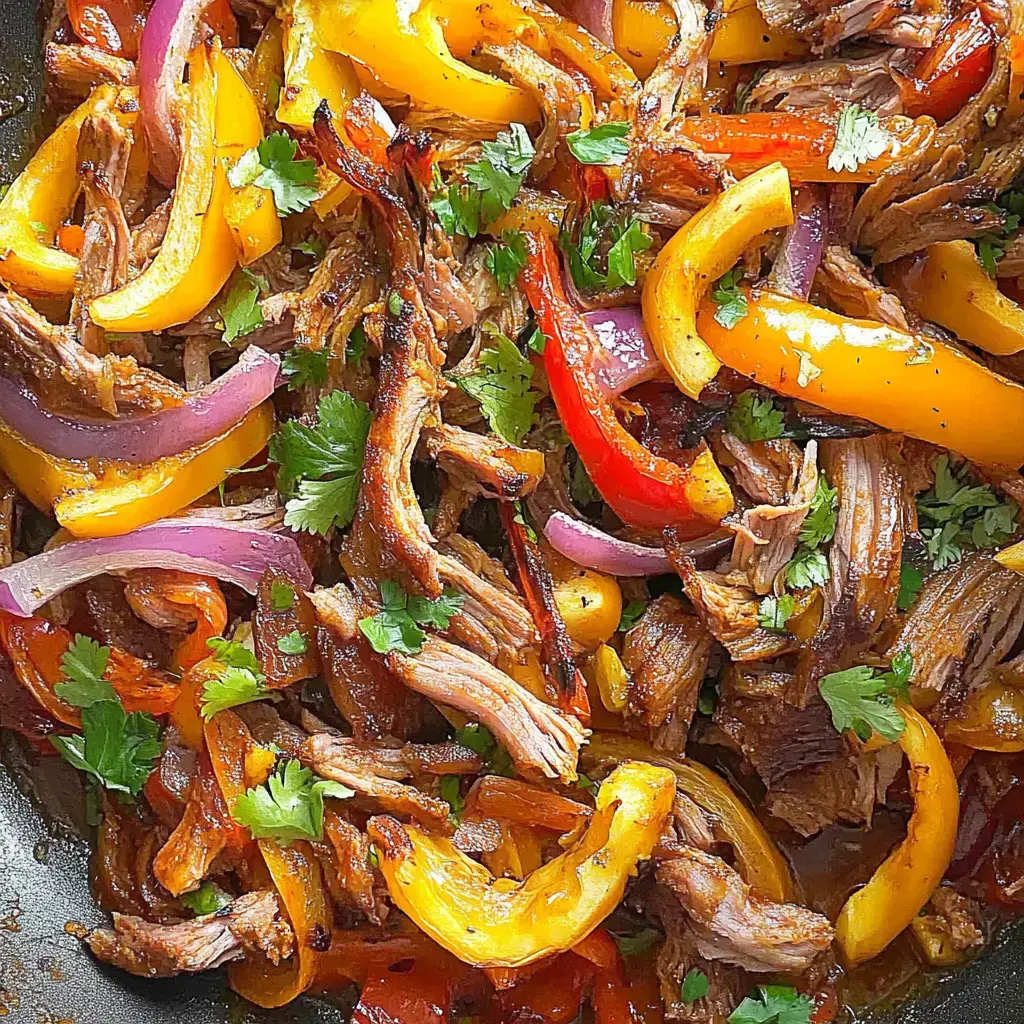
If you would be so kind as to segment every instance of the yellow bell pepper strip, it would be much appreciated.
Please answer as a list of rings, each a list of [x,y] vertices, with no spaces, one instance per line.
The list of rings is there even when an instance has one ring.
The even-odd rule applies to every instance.
[[[380,867],[393,902],[427,934],[464,962],[483,967],[520,967],[554,953],[570,949],[593,931],[621,900],[628,878],[636,874],[638,862],[651,856],[675,799],[675,779],[668,769],[630,760],[616,768],[604,781],[597,795],[594,815],[585,833],[565,852],[531,873],[524,881],[494,878],[484,866],[464,855],[451,841],[383,816],[370,819],[367,830],[379,854]]]
[[[592,570],[577,568],[570,578],[558,583],[554,589],[554,598],[570,638],[585,650],[591,650],[604,643],[616,632],[621,618],[622,606],[621,589],[615,579]]]
[[[737,114],[713,114],[687,118],[679,124],[679,133],[707,154],[725,154],[728,158],[727,169],[738,177],[743,177],[778,161],[786,167],[795,183],[814,182],[866,183],[874,181],[892,164],[898,153],[902,135],[912,129],[913,123],[904,118],[885,119],[882,123],[893,137],[889,149],[878,157],[860,164],[856,170],[833,171],[827,165],[836,141],[837,116],[830,112],[798,111],[772,111]]]
[[[274,121],[284,80],[284,29],[278,17],[271,17],[264,28],[255,47],[253,58],[244,74],[248,85],[253,94],[265,126],[270,125]]]
[[[79,258],[52,245],[57,231],[73,209],[80,187],[77,153],[79,134],[85,119],[98,108],[108,108],[125,127],[131,126],[138,114],[137,90],[103,85],[94,90],[90,98],[65,119],[43,143],[0,201],[0,280],[15,290],[31,296],[64,296],[73,293]]]
[[[733,0],[724,4],[722,13],[715,25],[710,54],[710,60],[733,64],[790,61],[806,56],[810,46],[798,36],[777,30],[767,24],[753,0]],[[676,18],[670,5],[649,0],[615,0],[613,10],[613,32],[616,50],[641,79],[646,79],[671,44],[678,28]]]
[[[1011,121],[1021,116],[1024,111],[1024,34],[1017,33],[1010,36],[1008,43],[1009,48],[1011,75],[1009,89],[1008,105],[1006,109],[1006,117]]]
[[[622,714],[627,704],[629,677],[616,650],[606,644],[602,644],[583,668],[585,678],[596,685],[604,708],[613,714]]]
[[[416,103],[449,111],[457,116],[503,124],[511,122],[533,123],[541,119],[537,103],[522,89],[473,68],[452,56],[436,11],[426,2],[410,3],[399,0],[310,0],[310,9],[325,47],[372,68],[375,76],[387,86],[408,95]]]
[[[836,939],[847,965],[854,966],[875,957],[911,923],[928,900],[943,876],[953,855],[959,816],[959,798],[957,781],[942,743],[928,722],[910,706],[899,707],[907,724],[899,742],[909,764],[909,775],[914,804],[905,839],[876,871],[865,887],[857,891],[843,906],[836,924]]]
[[[979,750],[987,750],[1002,753],[1018,753],[1024,751],[1024,692],[1019,687],[1020,680],[1016,678],[1013,669],[1000,670],[997,666],[990,681],[969,693],[960,716],[949,721],[944,732],[944,740]]]
[[[227,280],[238,261],[238,248],[223,211],[232,190],[226,178],[226,168],[262,138],[262,123],[253,96],[231,63],[217,47],[209,53],[205,45],[195,48],[190,58],[190,100],[183,121],[182,163],[179,170],[167,233],[155,259],[143,273],[119,290],[94,299],[89,305],[92,320],[107,330],[122,332],[157,331],[187,321],[207,306]],[[267,251],[280,241],[280,224],[273,224],[260,207],[243,233],[269,232],[256,247]]]
[[[323,48],[311,0],[292,0],[281,11],[284,27],[284,82],[276,115],[278,121],[308,131],[313,130],[313,115],[322,100],[327,99],[333,116],[338,117],[361,90],[351,59]]]
[[[613,732],[595,732],[581,752],[581,763],[584,769],[597,768],[632,758],[667,768],[674,773],[679,788],[712,816],[733,848],[739,869],[744,879],[758,895],[778,903],[793,902],[797,890],[785,860],[757,817],[721,777],[700,763],[686,758],[675,759],[656,749],[644,740]]]
[[[733,266],[752,239],[763,232],[794,223],[789,176],[782,164],[774,163],[743,180],[718,196],[677,231],[659,254],[643,285],[642,303],[645,325],[659,359],[670,373],[679,389],[693,399],[698,399],[701,391],[716,375],[721,364],[696,328],[697,307],[714,282]]]
[[[872,321],[851,319],[811,304],[765,291],[747,293],[748,314],[729,331],[715,320],[716,304],[704,302],[696,320],[699,334],[726,366],[766,387],[841,414],[856,416],[958,452],[981,465],[1015,468],[1024,463],[1024,387],[997,374],[955,348]],[[978,421],[979,410],[984,410],[989,429]]]
[[[148,465],[109,464],[95,470],[83,463],[57,458],[30,445],[0,423],[0,467],[22,492],[42,511],[54,511],[60,524],[78,538],[120,535],[174,513],[217,487],[229,470],[242,466],[262,450],[275,428],[272,405],[265,401],[223,435],[182,454],[166,457]]]
[[[237,248],[238,262],[246,267],[276,247],[282,239],[282,227],[272,193],[255,185],[247,185],[240,189],[231,191],[224,203],[224,217]]]
[[[620,518],[631,525],[660,529],[673,524],[689,532],[707,530],[709,523],[717,524],[733,507],[732,494],[709,450],[701,450],[688,468],[654,455],[627,432],[618,419],[615,408],[599,383],[591,361],[597,347],[590,327],[565,296],[557,255],[551,237],[535,232],[527,234],[527,263],[521,283],[547,340],[543,359],[550,391],[562,421],[595,487]]]
[[[979,262],[974,247],[970,242],[959,240],[932,244],[922,257],[907,257],[887,266],[885,272],[886,283],[895,288],[902,299],[922,316],[955,332],[960,338],[994,355],[1009,355],[1024,349],[1024,309],[1000,291],[996,282],[985,271]]]

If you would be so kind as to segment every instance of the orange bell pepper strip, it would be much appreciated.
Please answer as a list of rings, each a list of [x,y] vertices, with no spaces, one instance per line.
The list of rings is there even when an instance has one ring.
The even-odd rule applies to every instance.
[[[982,465],[1018,468],[1024,461],[1024,387],[997,374],[955,348],[872,321],[850,319],[811,304],[769,292],[747,292],[748,314],[729,331],[715,320],[715,303],[703,303],[696,322],[700,335],[724,365],[784,395],[810,402],[837,413],[861,417],[895,431],[900,431],[960,453]],[[993,428],[979,426],[978,409],[983,409]]]
[[[76,36],[84,42],[115,56],[135,60],[142,28],[146,15],[146,6],[139,0],[67,0],[67,15]]]
[[[967,8],[944,29],[935,43],[919,57],[911,75],[897,77],[904,113],[909,117],[930,116],[941,124],[953,117],[986,83],[991,72],[1000,35],[995,25],[1002,17],[993,14],[985,3]]]
[[[137,90],[103,85],[94,90],[90,98],[65,119],[46,139],[0,201],[0,280],[12,288],[27,295],[64,296],[73,293],[79,262],[76,256],[51,246],[57,232],[72,212],[79,190],[77,149],[80,130],[86,118],[97,109],[109,109],[126,128],[135,122],[138,112]]]
[[[117,332],[156,331],[190,320],[216,296],[238,262],[239,249],[225,217],[225,205],[231,193],[226,169],[262,138],[262,122],[251,92],[219,47],[198,46],[190,56],[190,98],[183,122],[182,157],[167,232],[157,256],[145,271],[122,288],[94,299],[89,305],[90,316],[100,327]],[[267,251],[280,241],[280,223],[263,204],[248,212],[255,224],[247,225],[242,217],[240,234],[250,232],[263,240],[249,249]]]
[[[420,928],[464,962],[484,967],[520,967],[575,946],[594,930],[620,901],[628,878],[636,872],[639,861],[651,855],[675,799],[675,780],[670,770],[630,760],[616,768],[602,783],[589,827],[571,847],[530,874],[523,882],[494,878],[487,869],[458,850],[451,841],[387,817],[372,817],[368,826],[392,900]]]
[[[855,966],[877,955],[914,920],[944,875],[953,855],[959,818],[959,798],[957,781],[942,743],[926,719],[910,706],[899,707],[907,725],[898,743],[907,757],[914,810],[908,823],[906,837],[874,874],[867,885],[851,896],[841,910],[836,925],[836,940],[848,965]]]
[[[57,458],[32,446],[0,423],[0,467],[22,492],[43,511],[53,511],[61,525],[78,538],[120,535],[172,514],[216,488],[230,470],[244,465],[265,447],[275,427],[274,413],[270,401],[263,403],[219,437],[179,455],[168,456],[145,466],[109,463],[94,470],[83,463]]]
[[[1006,111],[1006,117],[1010,120],[1014,120],[1024,113],[1024,34],[1014,34],[1009,39],[1010,64],[1011,70],[1008,105]]]
[[[589,326],[565,295],[553,240],[545,234],[529,233],[527,237],[528,263],[522,277],[523,287],[547,339],[543,360],[550,390],[560,417],[596,488],[620,518],[631,525],[654,528],[676,525],[700,529],[703,525],[719,522],[734,506],[731,492],[709,451],[701,451],[688,468],[653,455],[629,434],[617,419],[615,408],[602,391],[589,365],[597,346]]]
[[[1024,350],[1024,309],[1000,290],[998,284],[984,271],[970,242],[959,240],[930,245],[923,256],[907,257],[887,266],[884,272],[886,283],[895,288],[902,299],[922,316],[955,332],[957,336],[995,355],[1008,355]]]
[[[584,768],[604,767],[632,758],[668,768],[675,774],[678,787],[712,816],[733,848],[738,867],[744,879],[760,897],[779,903],[794,902],[796,886],[785,860],[768,833],[755,815],[720,776],[697,761],[673,758],[656,749],[646,741],[613,732],[595,732],[580,754]]]
[[[687,118],[680,123],[679,133],[707,154],[722,154],[728,157],[727,169],[740,178],[776,162],[783,163],[795,183],[808,182],[837,182],[864,183],[874,181],[894,160],[897,147],[896,123],[888,120],[882,122],[893,136],[893,142],[887,151],[875,159],[860,164],[855,171],[833,171],[826,166],[836,140],[836,116],[830,113],[813,111],[773,111],[738,114],[714,114]]]
[[[80,709],[66,703],[56,695],[55,685],[67,681],[62,666],[62,658],[72,644],[72,634],[64,628],[38,617],[19,617],[0,610],[0,641],[12,663],[18,680],[53,718],[67,725],[81,728]],[[149,667],[135,656],[117,647],[111,647],[105,677],[111,684],[128,712],[167,713],[176,701],[180,684],[163,673]]]
[[[696,308],[716,280],[729,270],[752,240],[764,231],[791,225],[794,218],[789,177],[781,163],[775,163],[761,169],[719,195],[681,227],[660,252],[645,281],[642,296],[643,318],[656,354],[683,393],[696,400],[702,389],[716,376],[721,364],[696,329]]]

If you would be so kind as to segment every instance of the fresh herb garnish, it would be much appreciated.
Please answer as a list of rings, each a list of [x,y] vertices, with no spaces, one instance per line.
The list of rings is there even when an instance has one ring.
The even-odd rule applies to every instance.
[[[499,744],[490,731],[483,724],[471,723],[456,732],[456,739],[459,744],[477,753],[485,761],[489,774],[508,776],[513,775],[513,764],[510,756],[503,746]]]
[[[299,630],[293,630],[292,632],[278,639],[276,645],[280,652],[287,655],[299,655],[305,653],[308,648],[308,642],[305,636]]]
[[[622,610],[618,627],[618,631],[624,632],[633,628],[646,611],[648,603],[642,600],[631,600],[626,603]]]
[[[285,524],[295,530],[324,534],[334,525],[343,528],[350,523],[354,515],[371,415],[369,408],[339,389],[321,398],[318,405],[319,422],[314,428],[295,420],[285,421],[269,443],[269,459],[280,464],[279,487],[286,493],[292,493],[297,483],[297,495],[286,502]]]
[[[681,1001],[688,1005],[708,995],[710,986],[707,974],[696,968],[692,968],[686,975],[681,986]]]
[[[615,166],[623,164],[630,148],[624,138],[629,134],[631,124],[627,121],[612,121],[587,129],[580,129],[567,135],[566,142],[574,158],[582,164],[605,166]]]
[[[219,637],[207,639],[207,645],[223,667],[218,669],[205,681],[200,703],[202,717],[209,721],[217,712],[263,699],[278,699],[276,695],[266,689],[264,676],[260,670],[260,665],[253,652],[240,643]]]
[[[734,268],[721,277],[715,285],[712,291],[712,298],[717,303],[718,307],[714,314],[715,320],[726,329],[730,330],[746,316],[748,311],[747,295],[738,288],[743,275]]]
[[[754,73],[750,81],[738,84],[735,91],[732,108],[732,112],[738,114],[746,112],[752,96],[753,91],[765,73],[764,68],[759,68]]]
[[[285,354],[282,365],[282,372],[288,379],[288,391],[295,391],[306,385],[321,386],[326,382],[328,374],[328,352],[324,350],[317,350],[305,345],[296,344]]]
[[[300,253],[318,259],[322,258],[326,251],[326,242],[322,238],[315,234],[311,234],[298,242],[293,244],[291,248]]]
[[[533,425],[535,407],[541,395],[530,387],[535,368],[510,339],[500,332],[491,331],[492,344],[480,350],[476,367],[467,373],[451,378],[458,387],[478,401],[491,428],[503,441],[519,445]]]
[[[757,619],[760,626],[770,631],[780,633],[786,632],[786,623],[793,614],[795,607],[794,598],[787,593],[779,597],[767,596],[762,599],[759,605]]]
[[[1001,193],[994,204],[987,204],[985,208],[1003,217],[1003,225],[1000,231],[985,233],[974,240],[979,261],[988,274],[994,278],[997,274],[997,262],[1004,256],[1007,249],[1018,232],[1024,215],[1024,191],[1011,188]]]
[[[441,798],[447,802],[451,808],[450,817],[458,822],[465,807],[465,801],[461,794],[460,788],[462,779],[457,775],[450,774],[441,777],[439,788]]]
[[[913,606],[923,586],[924,573],[904,560],[901,565],[899,588],[896,602],[898,610],[907,611]]]
[[[570,496],[577,505],[584,506],[600,501],[601,495],[594,484],[581,460],[577,458],[570,474],[569,484]]]
[[[959,561],[965,551],[990,549],[1007,542],[1016,530],[1018,510],[1016,505],[1000,499],[989,485],[977,484],[966,463],[955,473],[951,470],[948,455],[941,455],[934,462],[934,486],[917,500],[919,527],[932,568],[937,570]]]
[[[308,208],[317,195],[316,161],[309,159],[295,160],[298,144],[284,132],[279,131],[263,139],[256,148],[246,151],[227,172],[227,179],[232,188],[239,189],[251,184],[272,191],[278,215],[283,216],[298,213]]]
[[[769,396],[762,396],[756,391],[750,388],[736,396],[725,417],[725,426],[728,431],[746,443],[750,443],[782,437],[785,432],[785,411]]]
[[[197,890],[182,894],[179,898],[181,902],[198,916],[205,916],[213,913],[232,902],[235,898],[211,881],[205,880]]]
[[[807,996],[799,993],[792,986],[782,985],[760,986],[758,998],[747,997],[728,1018],[728,1024],[810,1024],[814,1004]]]
[[[226,297],[218,310],[224,325],[222,340],[228,345],[238,338],[248,334],[264,325],[264,318],[259,304],[261,289],[259,280],[242,269],[234,276]]]
[[[451,617],[461,609],[464,598],[452,588],[446,588],[442,596],[436,599],[429,599],[415,595],[410,597],[398,583],[390,580],[383,580],[379,584],[382,610],[373,616],[361,619],[357,624],[376,652],[383,654],[394,651],[413,655],[421,650],[426,634],[421,625],[444,630],[449,627]]]
[[[836,527],[839,502],[838,491],[831,486],[823,473],[819,473],[815,492],[807,515],[800,529],[798,537],[800,543],[806,548],[815,549],[830,541],[834,535]]]
[[[323,836],[324,804],[325,797],[344,799],[354,795],[354,791],[334,781],[318,779],[298,761],[291,760],[281,764],[265,785],[251,788],[243,795],[236,798],[231,807],[231,814],[236,823],[248,828],[254,839],[271,838],[285,845],[297,839],[321,840]]]
[[[368,348],[368,342],[362,320],[351,331],[346,342],[345,359],[346,366],[358,365],[365,359]]]
[[[870,738],[872,731],[876,731],[887,740],[897,741],[904,731],[905,723],[902,715],[894,703],[895,698],[907,699],[907,687],[913,668],[913,659],[908,649],[903,649],[893,658],[890,671],[884,672],[862,665],[824,676],[819,683],[820,693],[831,709],[833,726],[839,731],[850,729],[864,742]]]
[[[615,941],[622,956],[639,956],[648,952],[663,939],[663,935],[658,929],[651,927],[646,927],[631,935],[615,936]]]
[[[830,570],[827,556],[819,550],[805,547],[800,547],[787,567],[786,576],[786,585],[794,589],[808,589],[816,585],[820,586],[825,584],[830,578]]]
[[[543,356],[546,348],[546,336],[539,326],[534,326],[526,340],[526,345],[528,349],[538,355]]]
[[[862,108],[856,103],[845,105],[838,119],[835,143],[827,163],[828,169],[837,173],[844,171],[854,172],[862,164],[878,158],[886,151],[890,143],[889,133],[881,127],[876,113]]]
[[[631,216],[618,215],[610,204],[599,201],[592,203],[584,218],[577,239],[564,227],[559,236],[559,244],[565,254],[575,285],[583,291],[612,290],[627,285],[634,285],[637,279],[635,254],[650,248],[654,241],[643,229],[640,222]]]
[[[495,279],[500,291],[507,292],[517,281],[521,270],[525,268],[527,261],[526,240],[521,231],[505,231],[502,236],[502,241],[494,244],[489,248],[485,258],[485,264]]]
[[[54,694],[66,703],[79,708],[86,708],[101,700],[119,701],[119,697],[110,682],[104,678],[111,649],[81,634],[76,634],[72,643],[61,657],[61,665],[65,680],[54,685]]]
[[[295,604],[296,594],[294,589],[291,585],[279,580],[274,580],[271,585],[270,592],[271,605],[274,611],[283,611],[291,608]]]

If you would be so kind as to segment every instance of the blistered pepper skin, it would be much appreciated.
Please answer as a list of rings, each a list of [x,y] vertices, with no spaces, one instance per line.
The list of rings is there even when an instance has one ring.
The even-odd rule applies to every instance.
[[[568,850],[531,873],[525,880],[495,879],[485,867],[456,849],[451,841],[384,817],[371,819],[368,830],[375,845],[392,900],[418,927],[464,962],[483,967],[519,967],[572,948],[598,926],[620,901],[629,877],[636,874],[639,861],[651,856],[675,798],[675,776],[667,769],[632,760],[617,767],[603,783],[597,796],[595,813],[586,832]]]

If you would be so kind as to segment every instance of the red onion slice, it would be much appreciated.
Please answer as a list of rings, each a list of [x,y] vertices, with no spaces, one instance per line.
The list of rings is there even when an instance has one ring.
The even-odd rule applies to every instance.
[[[280,363],[280,358],[251,345],[229,370],[201,390],[188,396],[181,405],[121,420],[71,419],[45,410],[32,390],[22,382],[0,376],[0,416],[7,425],[32,445],[59,458],[83,461],[96,458],[143,464],[188,450],[221,435],[274,392]]]
[[[656,377],[664,372],[651,343],[644,326],[640,307],[620,307],[583,313],[583,318],[588,322],[602,346],[594,358],[592,367],[601,386],[612,397],[618,396],[638,384]]]
[[[813,282],[823,254],[827,208],[823,186],[813,185],[800,185],[794,196],[794,222],[786,231],[769,278],[769,284],[772,289],[804,301],[809,297]]]
[[[174,121],[173,104],[182,81],[184,68],[198,20],[210,0],[155,0],[148,14],[139,47],[138,76],[140,91],[141,122],[150,149],[150,173],[165,186],[173,187],[180,158],[180,143]]]
[[[225,523],[190,519],[166,519],[120,536],[69,542],[0,570],[0,609],[26,617],[64,590],[103,573],[133,569],[156,568],[175,569],[214,577],[237,585],[254,595],[265,570],[269,569],[292,580],[305,589],[312,588],[312,574],[295,540],[289,534],[249,529]]]
[[[550,517],[544,529],[544,534],[555,550],[579,565],[615,576],[646,576],[673,572],[671,563],[664,550],[628,542],[614,537],[581,520],[575,519],[557,510]]]
[[[581,25],[592,35],[614,51],[615,45],[613,23],[614,0],[572,0],[567,9],[570,17]]]

